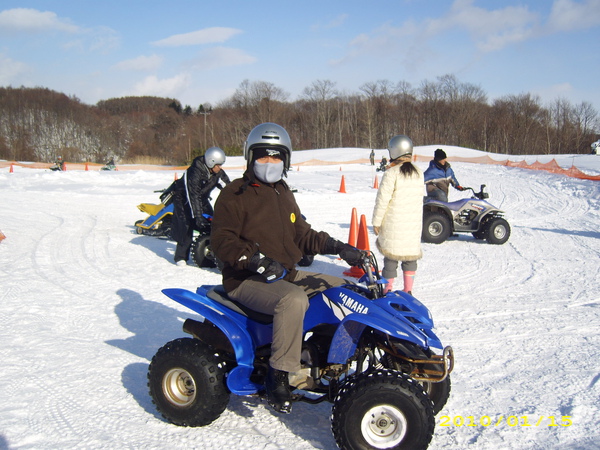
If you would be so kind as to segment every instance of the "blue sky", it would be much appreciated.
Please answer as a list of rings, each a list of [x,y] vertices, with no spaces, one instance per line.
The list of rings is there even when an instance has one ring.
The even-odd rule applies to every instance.
[[[434,81],[440,76],[453,73],[459,81],[480,86],[491,101],[504,95],[535,94],[547,105],[559,98],[578,104],[586,100],[600,113],[600,0],[377,0],[229,1],[173,0],[169,2],[146,0],[58,0],[54,1],[2,0],[0,7],[0,86],[45,87],[80,98],[84,103],[95,104],[98,100],[131,95],[150,95],[173,97],[194,108],[205,102],[214,104],[229,97],[243,81],[267,81],[287,92],[291,102],[316,80],[330,80],[341,92],[358,93],[362,84],[383,80],[408,82],[416,89],[424,80]]]

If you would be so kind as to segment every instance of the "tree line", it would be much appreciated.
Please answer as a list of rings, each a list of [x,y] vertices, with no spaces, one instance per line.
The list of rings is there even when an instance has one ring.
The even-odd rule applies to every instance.
[[[194,108],[182,105],[177,99],[157,97],[126,97],[103,100],[94,105],[85,105],[78,98],[44,88],[0,88],[0,159],[51,162],[59,155],[66,161],[103,163],[112,158],[121,163],[145,163],[184,165],[211,146],[219,146],[229,155],[242,155],[245,137],[253,127],[264,122],[275,122],[288,129],[295,150],[340,147],[383,148],[394,134],[407,134],[418,145],[454,145],[503,154],[585,154],[590,152],[590,144],[598,138],[597,132],[600,128],[598,113],[589,102],[575,104],[560,98],[548,105],[542,105],[540,98],[530,94],[508,95],[490,102],[480,86],[461,82],[453,75],[444,75],[433,81],[425,80],[417,88],[404,81],[394,83],[388,80],[365,83],[354,93],[341,92],[330,80],[316,80],[306,87],[296,100],[290,101],[288,93],[270,82],[243,80],[232,96],[214,105],[206,103]]]

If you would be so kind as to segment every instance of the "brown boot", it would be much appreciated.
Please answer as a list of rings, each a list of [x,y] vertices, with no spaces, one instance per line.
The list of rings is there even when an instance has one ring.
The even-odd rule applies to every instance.
[[[282,413],[289,414],[292,408],[291,393],[289,385],[288,372],[277,370],[269,366],[265,385],[266,389],[268,404],[276,411]]]

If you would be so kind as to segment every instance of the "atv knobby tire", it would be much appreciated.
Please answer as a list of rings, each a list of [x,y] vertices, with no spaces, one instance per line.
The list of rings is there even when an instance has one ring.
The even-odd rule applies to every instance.
[[[417,381],[421,386],[432,402],[434,415],[437,415],[443,408],[446,404],[449,398],[451,390],[451,379],[449,374],[442,382],[432,382],[421,380]],[[398,371],[402,371],[402,362],[388,354],[381,361],[383,365],[387,368],[393,369]],[[433,371],[442,372],[443,368],[441,364],[432,364],[427,366],[427,368]],[[422,359],[429,359],[430,356],[419,350],[416,350],[418,355],[417,358]],[[420,376],[426,376],[428,375],[422,374]]]
[[[347,380],[341,387],[335,399],[332,414],[332,430],[339,448],[350,450],[359,449],[425,449],[431,440],[434,429],[434,418],[432,402],[415,381],[406,375],[396,371],[384,369],[360,374]]]
[[[452,232],[451,224],[449,219],[445,214],[437,212],[427,212],[424,216],[422,231],[422,240],[427,243],[440,244],[447,240]]]
[[[198,267],[208,268],[212,268],[216,267],[215,258],[210,247],[210,235],[198,235],[194,240],[191,247],[191,254],[194,261]]]
[[[507,221],[501,217],[497,217],[490,220],[485,224],[484,233],[485,238],[488,243],[492,244],[499,245],[503,244],[509,239],[511,230],[509,225]]]
[[[207,425],[217,419],[227,406],[230,394],[225,381],[225,363],[215,356],[215,351],[197,339],[189,338],[180,338],[167,343],[157,351],[150,364],[148,374],[148,384],[151,397],[158,410],[164,418],[176,425],[194,427]]]

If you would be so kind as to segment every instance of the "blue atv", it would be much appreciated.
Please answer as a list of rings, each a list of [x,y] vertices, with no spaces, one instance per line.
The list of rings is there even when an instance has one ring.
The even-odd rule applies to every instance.
[[[434,415],[442,409],[449,396],[451,385],[449,375],[455,363],[451,347],[444,347],[433,331],[433,321],[429,310],[415,298],[401,290],[383,294],[386,280],[380,276],[373,252],[365,252],[360,267],[366,272],[357,284],[350,283],[313,294],[304,321],[304,338],[301,370],[290,375],[290,384],[293,389],[293,400],[314,404],[327,401],[332,403],[332,430],[338,446],[345,449],[418,449],[427,447],[434,432]],[[169,421],[179,426],[205,426],[217,419],[226,408],[231,394],[243,396],[263,396],[272,336],[272,316],[258,313],[230,299],[221,286],[205,285],[193,292],[182,289],[164,289],[164,294],[201,316],[184,322],[182,329],[193,337],[173,340],[159,349],[152,359],[148,373],[150,395],[159,412]]]

